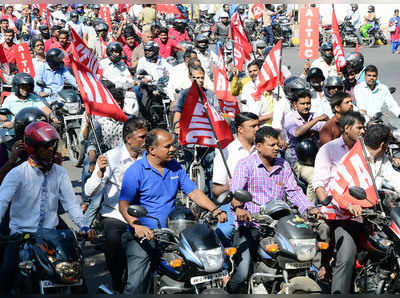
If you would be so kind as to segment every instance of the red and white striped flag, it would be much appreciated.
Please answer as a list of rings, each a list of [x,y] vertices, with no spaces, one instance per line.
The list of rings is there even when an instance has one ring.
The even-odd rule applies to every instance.
[[[103,59],[107,57],[106,51],[107,47],[107,44],[101,36],[100,34],[101,52],[101,56]]]
[[[119,121],[125,122],[128,118],[127,117],[119,106],[115,101],[113,97],[107,88],[105,88],[98,78],[92,74],[92,72],[84,65],[72,59],[72,67],[80,92],[87,114],[106,117],[110,117]]]
[[[250,58],[250,56],[252,52],[252,46],[248,39],[245,31],[243,25],[242,21],[238,13],[236,12],[232,17],[231,22],[232,34],[232,38],[235,43],[241,45],[243,48],[247,57],[245,58]]]
[[[87,46],[80,36],[76,32],[71,26],[70,28],[73,47],[73,52],[74,60],[76,60],[85,65],[91,72],[93,74],[99,77],[101,77],[102,73],[102,71],[99,65],[98,59],[97,58],[93,51],[89,48]]]
[[[221,100],[233,102],[237,101],[236,97],[232,96],[230,92],[230,86],[225,66],[224,58],[221,49],[219,49],[218,52],[218,58],[217,65],[213,65],[212,67],[213,71],[214,83],[214,88],[217,98]]]
[[[275,88],[280,84],[282,85],[284,81],[283,74],[279,69],[280,65],[281,53],[281,47],[282,41],[280,40],[271,50],[266,58],[264,63],[258,74],[258,80],[259,82],[257,88],[257,92],[251,94],[256,101],[260,100],[262,94],[267,91],[271,90]]]
[[[133,23],[132,22],[132,26],[134,30],[134,31],[139,38],[142,38],[142,33],[140,29]]]
[[[338,72],[346,65],[346,61],[342,44],[342,42],[339,29],[337,20],[334,8],[332,11],[332,38],[333,52],[335,60],[336,66]]]

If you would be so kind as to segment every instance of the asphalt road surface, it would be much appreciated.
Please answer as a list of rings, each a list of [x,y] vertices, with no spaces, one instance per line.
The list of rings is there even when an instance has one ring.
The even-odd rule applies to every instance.
[[[378,77],[380,81],[390,87],[392,86],[397,87],[397,91],[394,95],[395,100],[400,103],[400,55],[391,55],[391,45],[374,48],[362,48],[361,52],[365,57],[365,65],[369,64],[373,64],[377,66],[379,72]],[[102,283],[106,283],[110,284],[110,276],[106,268],[104,256],[102,252],[95,249],[93,245],[89,244],[84,251],[86,257],[94,260],[95,264],[85,265],[85,274],[89,289],[89,293],[95,293],[98,285]],[[304,60],[299,60],[297,48],[283,48],[283,54],[282,63],[290,66],[292,74],[298,74],[303,72]],[[81,190],[81,168],[74,167],[71,162],[65,160],[64,165],[67,169],[78,197],[80,198]],[[396,127],[400,127],[400,119],[394,117],[391,113],[386,111],[384,119],[392,125]],[[345,48],[345,54],[355,49]]]

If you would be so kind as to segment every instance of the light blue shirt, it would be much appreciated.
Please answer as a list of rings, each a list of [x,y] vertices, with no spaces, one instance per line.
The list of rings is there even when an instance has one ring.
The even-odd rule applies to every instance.
[[[361,110],[365,110],[371,119],[376,113],[381,112],[383,105],[386,104],[389,111],[390,111],[396,116],[400,116],[400,107],[396,101],[393,98],[387,86],[383,84],[377,82],[374,90],[371,90],[365,82],[357,84],[354,88],[354,94],[357,107]]]
[[[357,9],[354,13],[352,10],[349,10],[347,15],[351,17],[351,22],[354,27],[354,28],[359,29],[361,26],[361,18],[358,10]]]
[[[1,107],[4,108],[8,108],[14,115],[11,115],[7,118],[11,121],[14,121],[15,116],[20,111],[25,108],[30,107],[35,107],[40,109],[44,109],[45,105],[41,99],[40,97],[39,97],[35,94],[31,93],[27,98],[23,100],[17,97],[14,92],[12,94],[5,98],[5,99]]]
[[[43,63],[38,66],[36,71],[35,82],[35,87],[34,91],[39,94],[39,92],[49,92],[49,87],[55,95],[64,88],[64,82],[67,82],[76,88],[78,88],[76,81],[74,77],[65,67],[59,68],[53,71],[47,63]],[[41,80],[45,82],[48,88],[45,89],[38,86],[36,82]]]

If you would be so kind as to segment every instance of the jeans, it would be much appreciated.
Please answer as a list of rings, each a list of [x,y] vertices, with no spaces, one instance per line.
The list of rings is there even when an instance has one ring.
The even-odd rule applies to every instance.
[[[363,38],[361,34],[360,28],[355,28],[355,30],[354,31],[358,41],[358,44],[361,45],[363,44]]]
[[[224,247],[231,247],[232,245],[232,239],[235,227],[234,222],[234,217],[231,213],[231,204],[227,204],[220,207],[221,210],[226,212],[227,216],[227,221],[223,223],[218,223],[217,226],[216,233],[222,243]]]
[[[149,241],[146,240],[141,243],[133,236],[131,232],[125,232],[122,236],[122,245],[125,250],[127,261],[128,274],[127,283],[123,294],[130,295],[151,294],[153,291],[153,273],[158,266],[160,258],[160,251],[155,248],[155,240]]]
[[[395,54],[397,50],[400,46],[400,41],[392,41],[392,54]]]
[[[122,292],[124,286],[124,282],[123,277],[127,266],[126,263],[126,257],[125,252],[122,246],[121,239],[122,235],[126,232],[127,226],[125,223],[117,219],[107,217],[103,217],[104,228],[105,246],[105,256],[107,267],[111,274],[112,282],[112,287],[114,291]]]
[[[198,159],[202,158],[201,161],[201,166],[203,167],[205,174],[205,186],[204,193],[212,200],[212,183],[213,167],[213,163],[215,155],[215,151],[214,148],[204,147],[197,147],[197,155]],[[185,148],[184,149],[185,161],[187,170],[189,169],[190,165],[193,161],[194,157],[193,152]]]
[[[249,276],[251,271],[252,259],[252,255],[255,255],[257,253],[257,249],[259,242],[260,235],[258,230],[254,228],[248,228],[243,226],[238,228],[235,232],[233,238],[233,245],[238,249],[237,253],[234,258],[235,270],[231,278],[226,286],[228,293],[239,293],[242,286],[243,282],[245,282]]]
[[[271,25],[264,27],[266,34],[264,37],[264,41],[266,42],[268,46],[273,46],[274,44],[274,37],[273,32],[272,25]]]
[[[89,227],[90,227],[96,215],[101,203],[103,192],[102,190],[89,197],[85,196],[84,188],[86,181],[90,178],[91,174],[89,171],[89,162],[88,155],[86,154],[82,171],[82,197],[83,201],[88,201],[90,202],[86,212],[85,213],[85,225]]]

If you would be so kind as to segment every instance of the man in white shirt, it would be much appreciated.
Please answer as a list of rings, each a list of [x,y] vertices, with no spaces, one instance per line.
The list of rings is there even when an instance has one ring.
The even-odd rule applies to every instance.
[[[83,28],[84,26],[82,22],[80,21],[79,20],[79,16],[77,12],[75,11],[71,11],[70,16],[70,21],[67,22],[67,28],[72,27],[81,38],[83,37]]]
[[[376,113],[381,112],[384,104],[386,104],[388,110],[392,112],[395,116],[400,117],[400,107],[398,103],[394,100],[387,86],[377,81],[378,74],[378,70],[376,66],[372,65],[368,65],[365,69],[365,81],[356,85],[354,89],[355,104],[360,111],[362,113],[370,118],[374,117]]]
[[[333,46],[331,42],[324,42],[320,47],[320,54],[322,55],[311,64],[311,68],[316,67],[317,67],[321,69],[325,78],[329,76],[337,76],[337,70],[335,64],[334,56],[333,51]]]
[[[71,182],[66,170],[53,162],[59,139],[59,135],[51,125],[42,121],[37,121],[27,126],[24,133],[26,150],[30,155],[27,161],[12,169],[3,180],[0,189],[0,222],[10,205],[10,225],[11,235],[29,233],[45,233],[47,229],[54,230],[58,224],[58,207],[60,202],[71,218],[74,223],[78,225],[82,232],[87,233],[90,239],[94,236],[94,232],[84,225],[84,217],[79,203],[75,196]],[[12,289],[18,258],[18,244],[10,243],[5,248],[0,275],[0,293],[4,294]]]
[[[363,38],[362,38],[360,30],[361,24],[361,18],[360,14],[358,10],[358,4],[354,3],[352,3],[351,5],[350,3],[351,9],[347,11],[347,16],[351,18],[351,23],[354,27],[355,30],[353,31],[357,37],[358,43],[361,47],[363,43]]]
[[[254,99],[254,95],[257,91],[257,86],[259,83],[258,78],[258,74],[260,70],[260,66],[258,64],[258,60],[253,60],[255,61],[250,62],[247,67],[249,76],[252,80],[247,83],[243,86],[241,100],[243,105],[239,108],[243,112],[251,112],[255,114],[259,117],[260,126],[272,124],[273,111],[275,103],[274,97],[270,94],[266,93],[261,95],[261,97],[258,101]]]
[[[114,291],[122,292],[124,283],[123,278],[123,274],[126,269],[126,263],[125,252],[121,245],[121,236],[126,230],[126,222],[118,210],[118,205],[123,176],[126,170],[138,159],[142,157],[142,149],[145,139],[147,133],[146,122],[140,118],[132,117],[125,122],[123,128],[123,135],[124,143],[117,147],[106,152],[105,154],[98,157],[96,166],[91,176],[87,181],[85,185],[85,195],[90,196],[101,191],[103,192],[103,202],[101,212],[103,218],[105,242],[105,254],[107,266],[111,274],[112,282],[112,286]]]
[[[254,143],[255,133],[258,129],[258,116],[253,113],[247,112],[243,112],[236,115],[234,121],[237,133],[237,137],[227,147],[223,149],[223,153],[226,159],[230,174],[232,175],[238,161],[248,156],[255,151]],[[213,177],[213,184],[212,191],[215,197],[216,197],[229,190],[229,177],[220,152],[221,151],[217,150],[214,158]],[[221,209],[227,213],[227,222],[223,223],[219,223],[216,232],[226,248],[232,245],[231,241],[234,229],[234,219],[230,211],[230,203],[221,207]]]
[[[122,54],[123,50],[122,45],[118,42],[112,42],[107,46],[106,53],[108,57],[100,61],[100,65],[103,71],[103,79],[108,80],[115,84],[116,88],[121,88],[127,90],[133,87],[135,83],[131,74],[128,69],[127,65],[122,61]]]

